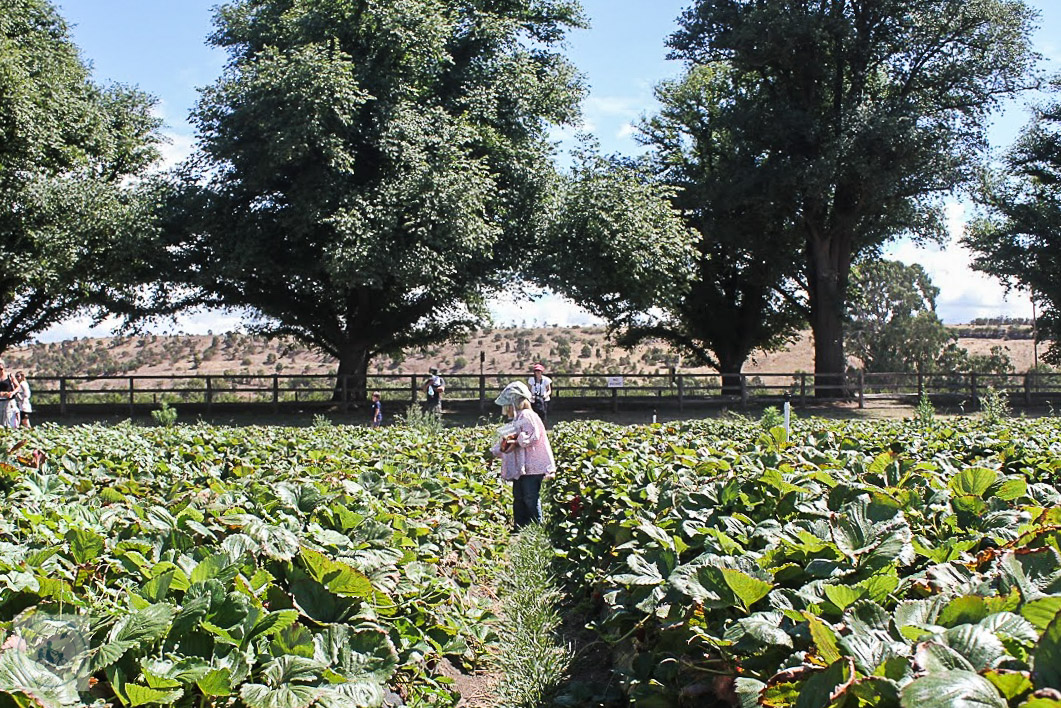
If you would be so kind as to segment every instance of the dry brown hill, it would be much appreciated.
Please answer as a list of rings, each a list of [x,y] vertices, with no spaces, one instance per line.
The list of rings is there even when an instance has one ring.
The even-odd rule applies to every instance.
[[[250,335],[232,332],[214,335],[150,335],[139,337],[83,338],[54,343],[41,343],[10,350],[5,355],[9,370],[24,370],[30,376],[86,375],[293,374],[334,373],[335,361],[291,340],[269,340]],[[671,348],[659,342],[645,344],[628,351],[608,341],[603,327],[490,328],[478,332],[467,341],[410,351],[400,358],[383,357],[372,362],[371,374],[421,374],[433,365],[450,374],[479,374],[481,353],[484,373],[516,373],[528,371],[534,362],[542,362],[549,372],[637,374],[663,373],[675,363],[686,372],[710,372],[705,368],[696,369],[681,361]],[[745,370],[748,374],[813,371],[813,349],[809,333],[805,333],[785,351],[756,355]],[[986,354],[995,346],[1002,347],[1019,373],[1032,366],[1033,346],[1030,339],[962,338],[958,343],[972,354]]]

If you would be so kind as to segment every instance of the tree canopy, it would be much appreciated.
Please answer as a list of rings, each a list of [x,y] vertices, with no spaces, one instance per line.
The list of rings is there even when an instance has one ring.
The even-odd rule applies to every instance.
[[[987,118],[999,99],[1023,87],[1036,58],[1030,47],[1033,12],[1020,0],[832,0],[810,3],[799,0],[698,0],[682,16],[679,30],[668,40],[674,57],[696,66],[725,62],[749,89],[742,103],[746,119],[758,132],[759,154],[784,163],[793,189],[776,193],[788,201],[783,207],[804,241],[805,283],[815,344],[815,369],[818,374],[842,374],[847,366],[842,345],[845,299],[852,262],[897,236],[908,233],[924,238],[943,236],[942,197],[969,180],[986,143]]]
[[[151,113],[154,101],[141,92],[120,86],[102,87],[94,83],[56,8],[44,0],[6,0],[0,15],[0,311],[0,351],[28,340],[51,325],[90,309],[100,313],[126,292],[125,252],[146,219],[146,206],[133,180],[157,159],[159,121]]]
[[[1048,339],[1052,341],[1043,359],[1061,365],[1061,100],[1054,99],[1036,110],[1036,115],[1006,156],[1003,170],[988,176],[977,200],[988,212],[970,226],[964,242],[976,253],[973,263],[974,268],[998,277],[1011,286],[1029,290],[1041,313],[1038,319],[1037,335],[1040,340]],[[1061,95],[1061,76],[1051,82],[1054,95]]]
[[[664,82],[655,90],[662,109],[639,125],[639,139],[649,150],[636,164],[598,161],[598,171],[576,171],[579,190],[592,193],[596,198],[569,201],[553,270],[568,284],[559,288],[609,321],[624,345],[656,337],[675,345],[697,364],[708,364],[722,372],[727,393],[753,349],[771,349],[784,344],[804,319],[797,292],[801,243],[787,226],[792,220],[775,209],[786,181],[773,162],[757,153],[758,143],[745,132],[751,128],[736,109],[744,88],[722,64],[694,67],[680,79]],[[636,195],[616,176],[638,173]],[[600,218],[586,216],[596,205]],[[594,283],[596,292],[587,292],[586,283]],[[624,218],[632,210],[638,218]]]
[[[486,295],[508,284],[545,229],[545,211],[555,179],[547,133],[550,125],[574,121],[582,91],[573,67],[555,48],[569,28],[584,24],[578,2],[563,0],[463,1],[238,0],[219,8],[212,43],[229,51],[230,60],[222,79],[203,92],[194,116],[202,149],[170,189],[162,251],[177,273],[175,285],[190,286],[200,303],[251,309],[264,333],[293,336],[339,359],[339,377],[353,376],[354,395],[363,395],[369,357],[460,335],[484,319]]]
[[[954,339],[935,312],[935,300],[939,292],[923,268],[919,264],[906,265],[897,261],[872,259],[857,265],[853,269],[848,299],[848,323],[845,334],[849,352],[860,359],[866,372],[882,372],[931,371],[946,345]]]

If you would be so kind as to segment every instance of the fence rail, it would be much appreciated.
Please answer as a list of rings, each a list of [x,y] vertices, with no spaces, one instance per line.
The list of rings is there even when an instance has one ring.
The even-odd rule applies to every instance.
[[[962,402],[973,408],[988,387],[1004,394],[1014,406],[1042,405],[1061,398],[1061,374],[1031,372],[1023,374],[999,374],[979,372],[931,373],[866,373],[858,371],[842,375],[818,375],[806,372],[743,374],[733,377],[705,374],[553,374],[553,406],[605,405],[617,410],[622,405],[671,405],[683,410],[686,404],[709,402],[744,405],[788,398],[799,407],[824,399],[857,401],[860,408],[881,401],[915,401],[925,394],[934,402],[945,401]],[[351,377],[341,381],[328,374],[292,375],[215,375],[42,376],[30,378],[34,405],[43,412],[56,412],[61,416],[74,411],[127,410],[132,415],[156,407],[161,401],[191,405],[209,411],[214,407],[270,407],[274,412],[291,407],[339,407],[344,411],[363,402],[350,395],[354,388]],[[489,374],[445,374],[447,402],[485,407],[508,381],[526,379],[526,374],[495,373]],[[426,375],[370,375],[367,390],[379,390],[385,402],[414,404],[423,398],[420,388]]]

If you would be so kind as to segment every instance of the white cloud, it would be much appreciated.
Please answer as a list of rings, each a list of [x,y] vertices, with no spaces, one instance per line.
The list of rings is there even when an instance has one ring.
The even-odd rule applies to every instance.
[[[195,151],[195,138],[174,132],[164,132],[163,136],[166,140],[158,147],[162,157],[158,168],[164,170],[174,167],[185,160]]]
[[[1027,293],[1015,291],[1008,293],[999,280],[971,269],[972,254],[959,243],[965,224],[965,206],[958,203],[948,204],[948,228],[950,232],[949,242],[941,247],[934,246],[920,247],[908,240],[901,240],[888,249],[887,256],[909,264],[918,263],[923,266],[940,292],[936,304],[939,317],[948,324],[966,323],[975,318],[986,317],[1031,317],[1031,303]]]
[[[535,290],[524,296],[514,295],[497,298],[490,303],[489,308],[494,322],[498,325],[549,325],[568,326],[601,324],[602,321],[571,301],[547,291]]]
[[[616,137],[619,139],[627,139],[634,135],[636,131],[636,127],[631,123],[624,123],[616,133]]]

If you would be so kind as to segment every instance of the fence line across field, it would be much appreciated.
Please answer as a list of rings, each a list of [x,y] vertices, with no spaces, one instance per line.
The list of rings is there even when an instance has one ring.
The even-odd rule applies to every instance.
[[[934,402],[970,402],[973,406],[989,387],[1005,395],[1013,406],[1031,406],[1061,399],[1061,374],[1048,373],[1000,374],[981,372],[919,373],[868,373],[857,371],[842,375],[819,375],[805,372],[726,375],[682,373],[630,374],[552,374],[554,406],[609,405],[615,411],[622,405],[649,404],[676,406],[680,410],[690,403],[715,402],[740,405],[763,404],[788,396],[797,407],[826,399],[857,400],[860,409],[879,401],[915,402],[924,394]],[[274,412],[291,407],[340,407],[343,411],[364,402],[349,395],[353,390],[352,376],[339,381],[334,374],[213,374],[203,375],[40,376],[31,378],[34,405],[45,411],[57,409],[59,414],[101,407],[127,407],[131,414],[156,407],[160,402],[200,406],[208,410],[216,406],[270,406]],[[493,373],[489,374],[445,374],[447,403],[465,405],[477,403],[484,410],[503,386],[513,380],[527,380],[527,374]],[[390,405],[421,402],[426,374],[381,374],[368,376],[367,391],[377,390]]]

